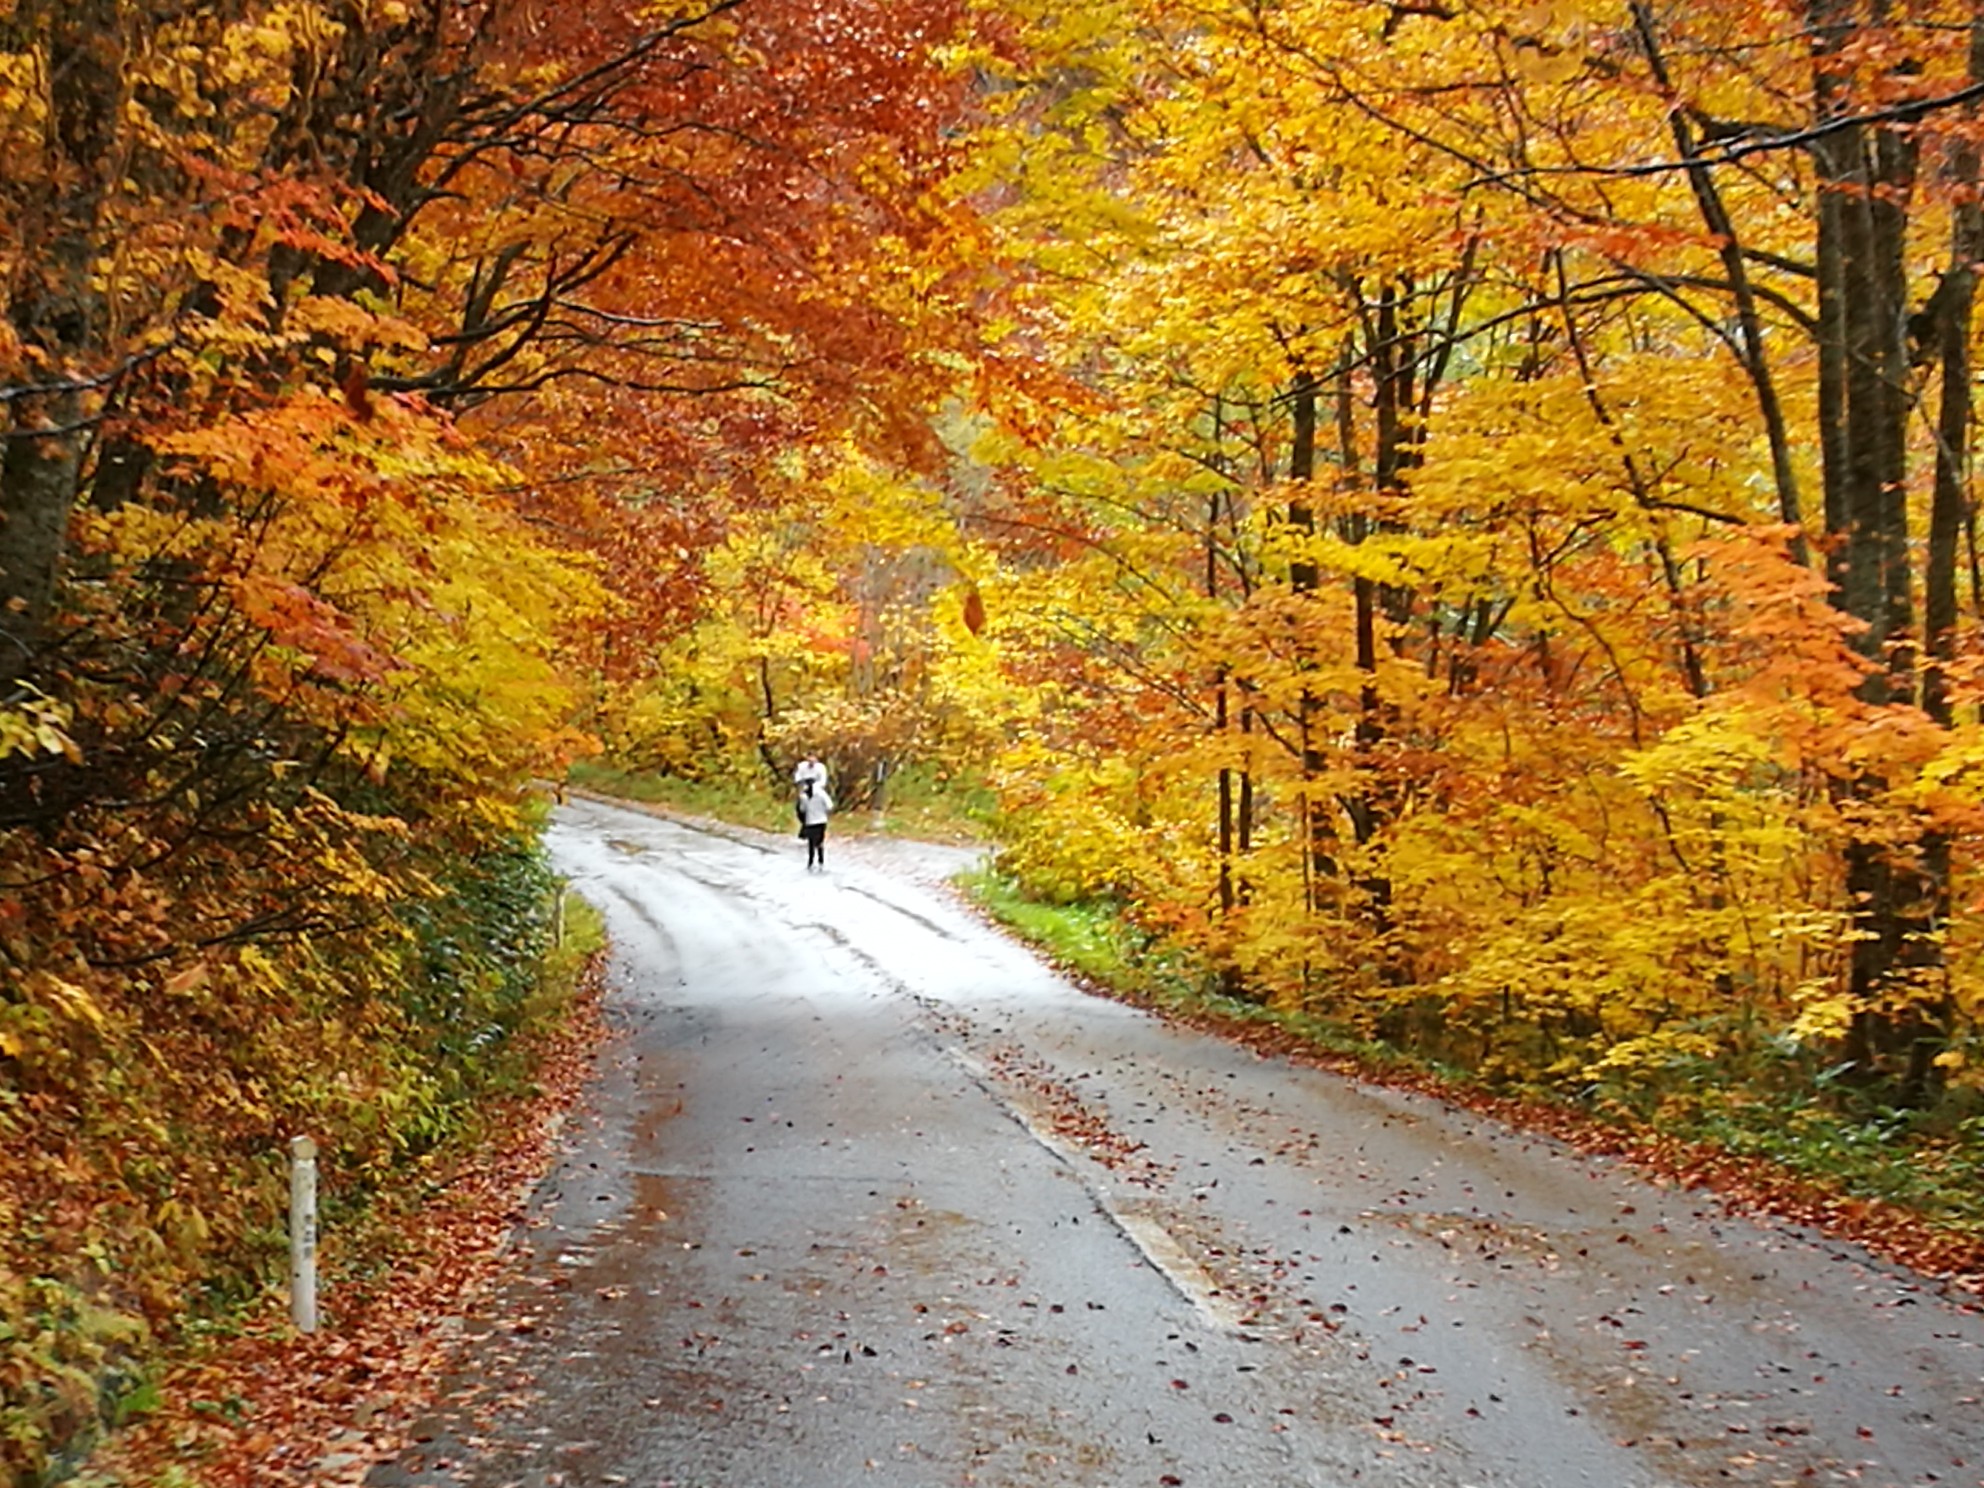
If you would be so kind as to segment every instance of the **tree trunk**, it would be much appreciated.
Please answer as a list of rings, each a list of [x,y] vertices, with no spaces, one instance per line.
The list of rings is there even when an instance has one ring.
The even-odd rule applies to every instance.
[[[1235,908],[1234,869],[1235,832],[1234,809],[1234,772],[1229,765],[1222,764],[1217,775],[1217,843],[1218,851],[1217,894],[1221,916],[1230,915]],[[1231,733],[1228,680],[1223,671],[1215,686],[1215,728],[1223,743]]]
[[[1301,753],[1301,812],[1306,849],[1305,876],[1307,908],[1313,911],[1321,905],[1320,885],[1337,872],[1332,850],[1334,835],[1326,808],[1316,795],[1316,784],[1324,774],[1327,759],[1316,735],[1317,697],[1305,682],[1299,700],[1299,745]],[[1297,372],[1291,390],[1292,431],[1289,476],[1299,494],[1315,479],[1319,382],[1307,370]],[[1290,589],[1297,597],[1313,595],[1319,584],[1318,567],[1306,554],[1290,563]],[[1315,533],[1314,507],[1305,494],[1292,495],[1287,512],[1288,525],[1303,539]],[[1306,638],[1298,638],[1298,646],[1307,646]],[[1308,671],[1306,655],[1299,664]]]
[[[1947,727],[1953,722],[1946,669],[1955,656],[1958,610],[1957,575],[1960,548],[1971,513],[1968,455],[1973,426],[1971,335],[1977,284],[1977,264],[1984,255],[1984,207],[1978,202],[1979,150],[1967,139],[1954,148],[1948,169],[1949,183],[1961,193],[1954,210],[1949,266],[1935,300],[1939,314],[1931,330],[1941,366],[1937,453],[1928,536],[1924,586],[1922,706],[1932,719]],[[1972,21],[1969,66],[1971,81],[1984,80],[1984,16]]]
[[[1384,787],[1377,755],[1390,730],[1378,684],[1379,616],[1401,625],[1409,616],[1410,599],[1362,574],[1354,579],[1355,663],[1361,680],[1355,732],[1357,789],[1343,801],[1358,847],[1368,849],[1385,823]],[[1382,500],[1398,496],[1415,455],[1408,418],[1416,408],[1414,352],[1400,313],[1400,292],[1390,284],[1380,292],[1374,314],[1366,319],[1370,344],[1368,352],[1375,380],[1373,468],[1377,496]],[[1392,883],[1388,875],[1366,866],[1357,878],[1373,930],[1382,938],[1391,930]],[[1360,516],[1346,535],[1359,544],[1385,524]]]
[[[24,0],[12,17],[8,42],[46,55],[48,106],[44,128],[48,186],[29,204],[17,229],[21,240],[46,246],[20,263],[8,288],[11,330],[38,359],[7,369],[4,380],[46,390],[14,399],[0,464],[0,696],[32,668],[46,641],[70,516],[82,488],[90,411],[105,362],[105,313],[95,280],[105,193],[117,177],[114,161],[122,109],[125,29],[116,0]]]
[[[1931,719],[1947,729],[1955,722],[1946,671],[1955,658],[1959,606],[1957,588],[1959,551],[1972,515],[1969,487],[1969,451],[1974,423],[1971,342],[1979,263],[1984,256],[1984,207],[1978,203],[1979,150],[1966,138],[1952,148],[1947,181],[1959,193],[1954,210],[1949,265],[1935,298],[1938,319],[1930,329],[1941,366],[1937,448],[1924,579],[1922,706]],[[1928,1102],[1940,1082],[1936,1057],[1945,1046],[1955,1015],[1943,969],[1940,936],[1951,914],[1951,844],[1947,833],[1932,829],[1923,836],[1920,863],[1922,909],[1927,922],[1904,948],[1904,961],[1918,981],[1922,1000],[1914,1013],[1902,1083],[1902,1100],[1915,1106]],[[1972,81],[1984,80],[1984,15],[1972,19],[1967,71]]]
[[[1909,194],[1914,184],[1917,147],[1893,127],[1841,122],[1857,108],[1846,75],[1848,47],[1886,19],[1883,0],[1809,0],[1817,118],[1833,126],[1812,143],[1819,189],[1820,387],[1831,591],[1834,604],[1861,624],[1853,642],[1869,667],[1858,694],[1871,708],[1914,701],[1911,573],[1905,485],[1908,395],[1906,236]],[[1936,974],[1942,954],[1931,933],[1937,896],[1934,857],[1919,840],[1910,851],[1857,830],[1845,851],[1845,887],[1855,933],[1848,970],[1848,992],[1854,1012],[1844,1051],[1863,1081],[1894,1079],[1901,1099],[1921,1099],[1936,1050],[1922,989]],[[1840,784],[1849,807],[1878,800],[1888,781],[1865,771]]]

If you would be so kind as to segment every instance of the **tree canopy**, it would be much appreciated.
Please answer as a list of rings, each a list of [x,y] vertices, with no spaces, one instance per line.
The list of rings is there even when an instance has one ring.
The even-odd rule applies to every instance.
[[[253,1262],[280,1134],[313,1125],[354,1172],[407,1160],[439,1122],[463,1018],[446,907],[519,892],[525,785],[583,754],[772,790],[816,746],[854,804],[904,768],[990,785],[1000,863],[1040,896],[1105,900],[1206,987],[1330,1020],[1478,1071],[1647,1108],[1728,1086],[1865,1091],[1916,1108],[1978,1088],[1983,582],[1972,485],[1984,21],[1958,0],[1096,0],[651,0],[644,4],[14,0],[0,14],[0,782],[0,1236],[0,1320],[28,1339],[38,1318],[91,1306],[162,1321],[200,1277]],[[101,1346],[75,1343],[60,1384],[16,1391],[53,1348],[3,1355],[25,1462],[75,1424]],[[96,1261],[56,1278],[34,1262],[109,1233]]]

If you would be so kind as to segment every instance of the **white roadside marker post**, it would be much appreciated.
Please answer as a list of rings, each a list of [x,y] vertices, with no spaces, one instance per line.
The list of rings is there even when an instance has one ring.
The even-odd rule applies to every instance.
[[[290,1291],[292,1320],[299,1333],[315,1333],[318,1323],[316,1253],[317,1247],[317,1189],[316,1144],[309,1136],[297,1136],[290,1141]]]

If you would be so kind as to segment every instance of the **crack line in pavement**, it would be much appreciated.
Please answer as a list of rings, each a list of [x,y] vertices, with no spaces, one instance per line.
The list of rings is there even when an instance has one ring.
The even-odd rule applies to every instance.
[[[1217,1281],[1155,1215],[1142,1206],[1134,1210],[1117,1206],[1107,1186],[1092,1180],[1076,1158],[1085,1155],[1049,1128],[1023,1101],[999,1089],[990,1070],[969,1054],[953,1047],[948,1055],[987,1095],[1004,1108],[1033,1139],[1060,1162],[1090,1196],[1096,1207],[1165,1282],[1215,1329],[1237,1335],[1243,1332],[1243,1311],[1225,1297]]]
[[[921,926],[946,940],[955,941],[959,938],[954,932],[921,914],[892,901],[877,893],[853,884],[845,884],[845,891],[862,896],[890,911]]]

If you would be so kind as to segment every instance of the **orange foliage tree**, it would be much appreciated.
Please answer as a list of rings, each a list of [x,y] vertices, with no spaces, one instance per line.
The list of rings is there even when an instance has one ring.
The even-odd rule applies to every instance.
[[[89,1422],[146,1328],[178,1324],[202,1295],[252,1292],[272,1264],[281,1139],[306,1129],[326,1147],[333,1190],[352,1196],[453,1127],[529,997],[520,973],[545,930],[520,787],[586,748],[577,675],[603,655],[640,660],[778,447],[831,432],[915,455],[931,282],[897,282],[888,249],[941,229],[922,192],[949,86],[933,65],[948,7],[781,0],[679,0],[639,7],[365,0],[199,7],[23,2],[0,17],[0,283],[0,1172],[0,1437],[8,1468],[34,1473]]]

